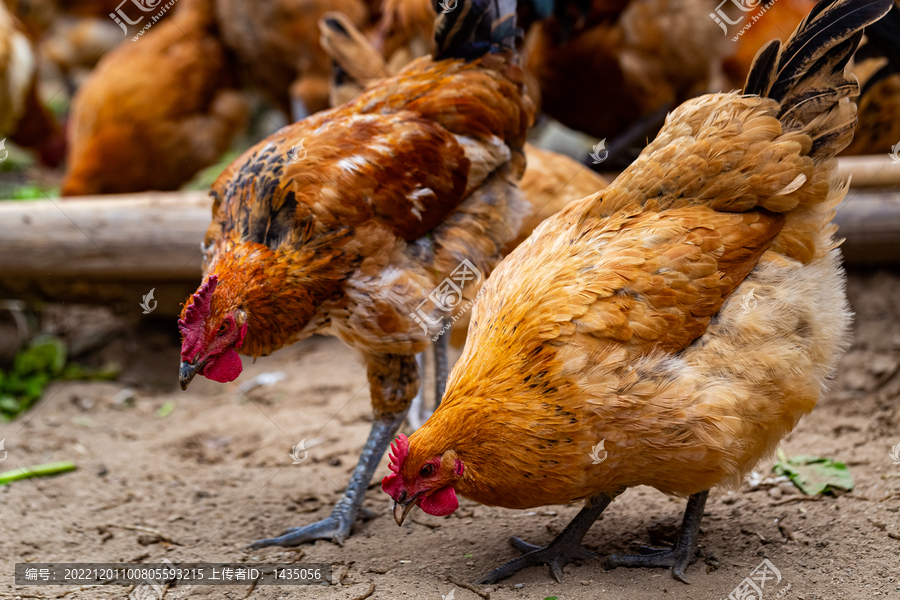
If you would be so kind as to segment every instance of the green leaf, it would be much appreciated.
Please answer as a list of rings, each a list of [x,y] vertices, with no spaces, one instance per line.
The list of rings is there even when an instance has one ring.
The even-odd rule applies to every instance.
[[[0,485],[4,485],[17,480],[35,477],[55,475],[75,470],[77,468],[75,464],[67,461],[62,462],[52,463],[17,469],[0,473]]]
[[[463,558],[471,558],[475,555],[474,554],[473,552],[469,552],[465,554],[464,554]]]
[[[550,597],[548,597],[543,600],[558,600],[558,597],[554,596]]]
[[[157,410],[157,418],[164,418],[173,412],[176,406],[175,401],[167,401]]]
[[[16,356],[14,363],[14,373],[21,375],[28,375],[34,373],[43,373],[56,374],[61,372],[66,362],[66,348],[64,343],[60,340],[51,336],[39,336],[33,340],[27,349]]]
[[[13,397],[9,395],[2,395],[0,398],[0,410],[7,413],[16,414],[20,411],[20,403]]]
[[[851,491],[855,485],[852,476],[844,463],[838,462],[830,458],[826,458],[804,455],[789,458],[779,449],[777,453],[778,460],[773,467],[773,471],[779,475],[786,475],[805,495],[815,495],[835,490]]]

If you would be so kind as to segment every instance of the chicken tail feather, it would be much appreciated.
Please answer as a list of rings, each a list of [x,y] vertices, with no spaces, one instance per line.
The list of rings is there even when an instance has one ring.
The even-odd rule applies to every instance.
[[[522,36],[522,31],[516,27],[516,0],[443,0],[439,3],[435,0],[435,10],[439,14],[435,27],[435,59],[462,58],[468,60],[474,60],[492,51],[504,49],[515,50],[516,40]]]
[[[859,95],[857,81],[844,77],[844,70],[862,38],[862,30],[883,17],[891,8],[893,0],[825,0],[813,8],[807,17],[801,22],[783,47],[776,41],[764,46],[757,55],[748,76],[745,93],[756,94],[776,100],[782,105],[779,117],[786,131],[803,131],[813,139],[812,155],[832,156],[849,144],[856,124],[855,110],[849,108],[834,110],[844,98]]]

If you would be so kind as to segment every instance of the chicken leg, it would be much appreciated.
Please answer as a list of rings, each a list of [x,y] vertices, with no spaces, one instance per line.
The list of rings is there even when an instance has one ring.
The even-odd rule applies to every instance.
[[[581,543],[587,532],[599,516],[613,500],[613,496],[605,494],[598,494],[579,512],[559,535],[546,548],[529,544],[516,537],[510,538],[510,544],[526,554],[493,570],[479,580],[478,584],[492,584],[509,577],[525,568],[545,564],[549,566],[552,574],[558,582],[562,583],[562,570],[569,563],[576,560],[586,560],[598,558],[596,554],[584,548]]]
[[[415,356],[397,355],[368,356],[368,378],[375,419],[357,465],[352,474],[344,495],[337,503],[328,518],[302,527],[291,528],[275,538],[257,540],[250,545],[250,550],[272,546],[294,546],[321,539],[329,539],[342,546],[344,541],[349,535],[363,503],[368,486],[376,469],[390,442],[394,440],[407,414],[411,400],[419,386],[420,378]]]
[[[608,568],[625,567],[671,567],[674,578],[684,583],[689,583],[684,574],[685,569],[695,558],[695,550],[699,528],[708,494],[707,490],[690,496],[684,514],[682,525],[676,545],[672,549],[660,548],[641,547],[638,555],[612,555],[607,558],[607,564]]]

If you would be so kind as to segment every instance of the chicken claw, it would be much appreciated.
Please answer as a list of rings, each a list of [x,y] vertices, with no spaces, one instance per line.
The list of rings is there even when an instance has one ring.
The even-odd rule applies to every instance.
[[[708,495],[708,490],[690,496],[685,511],[681,530],[677,541],[674,547],[670,549],[651,548],[645,546],[640,548],[638,555],[612,555],[607,558],[607,565],[610,569],[618,567],[671,567],[674,578],[684,583],[690,584],[684,575],[685,570],[695,559],[695,551],[700,522]]]
[[[510,544],[526,554],[503,565],[489,572],[476,583],[481,584],[493,584],[511,576],[524,568],[545,564],[550,567],[551,573],[558,582],[562,583],[562,571],[567,564],[574,561],[584,561],[599,558],[598,555],[584,548],[581,543],[586,533],[603,511],[611,502],[613,498],[602,493],[592,499],[591,504],[583,508],[557,537],[546,548],[529,544],[516,537],[510,538]]]
[[[249,545],[247,549],[257,549],[272,546],[290,547],[321,539],[331,540],[342,546],[344,541],[349,535],[352,524],[348,522],[348,518],[333,514],[327,518],[306,526],[290,528],[278,537],[258,540]]]

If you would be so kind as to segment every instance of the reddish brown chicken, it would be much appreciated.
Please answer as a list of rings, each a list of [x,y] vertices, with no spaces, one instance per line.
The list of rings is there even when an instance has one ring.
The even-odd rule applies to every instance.
[[[537,148],[530,144],[525,144],[526,170],[519,184],[524,198],[531,208],[528,218],[524,221],[515,238],[504,247],[504,255],[508,253],[531,234],[535,227],[569,203],[604,188],[608,182],[594,172],[566,156]],[[380,53],[368,39],[342,13],[332,12],[320,19],[321,43],[335,62],[335,76],[331,96],[333,100],[356,97],[365,87],[378,85],[381,79],[395,74],[403,65],[386,64]],[[442,397],[447,374],[447,337],[454,345],[463,346],[471,312],[465,311],[445,321],[445,328],[452,325],[451,336],[442,335],[434,346],[435,362],[436,404]],[[424,406],[424,390],[420,389],[409,412],[409,423],[415,430],[428,418]],[[475,288],[466,302],[473,299],[480,288]],[[421,368],[424,359],[421,355],[418,359]],[[513,217],[520,223],[520,214]]]
[[[366,364],[375,423],[345,494],[328,519],[255,543],[255,547],[296,544],[322,538],[342,542],[349,534],[377,463],[401,424],[420,383],[415,355],[425,349],[441,325],[441,310],[428,296],[453,284],[467,290],[480,273],[489,274],[529,211],[516,185],[524,169],[523,147],[534,109],[523,94],[522,75],[514,50],[513,5],[476,0],[441,18],[436,31],[436,58],[416,60],[400,73],[366,90],[350,103],[290,125],[247,151],[213,184],[213,221],[204,240],[205,282],[187,303],[179,323],[183,337],[180,379],[185,389],[196,373],[217,381],[233,381],[242,370],[238,353],[258,357],[316,333],[335,335],[361,353]]]
[[[668,567],[680,581],[694,556],[701,517],[710,487],[733,488],[816,405],[846,346],[849,315],[832,217],[848,186],[837,178],[835,155],[851,141],[856,123],[858,85],[845,69],[862,36],[862,29],[886,15],[892,0],[826,0],[816,5],[784,46],[774,40],[759,52],[742,93],[708,94],[686,102],[669,115],[659,135],[606,190],[573,203],[543,223],[495,269],[475,306],[466,349],[452,372],[440,408],[410,439],[400,435],[383,488],[393,499],[398,525],[416,504],[432,515],[448,515],[458,507],[457,494],[484,504],[519,509],[585,500],[585,507],[546,549],[514,539],[513,545],[527,554],[489,573],[483,581],[496,582],[526,567],[547,563],[558,579],[566,563],[596,556],[580,545],[589,528],[613,499],[629,488],[643,485],[689,499],[676,546],[636,555],[608,557],[610,567]]]

